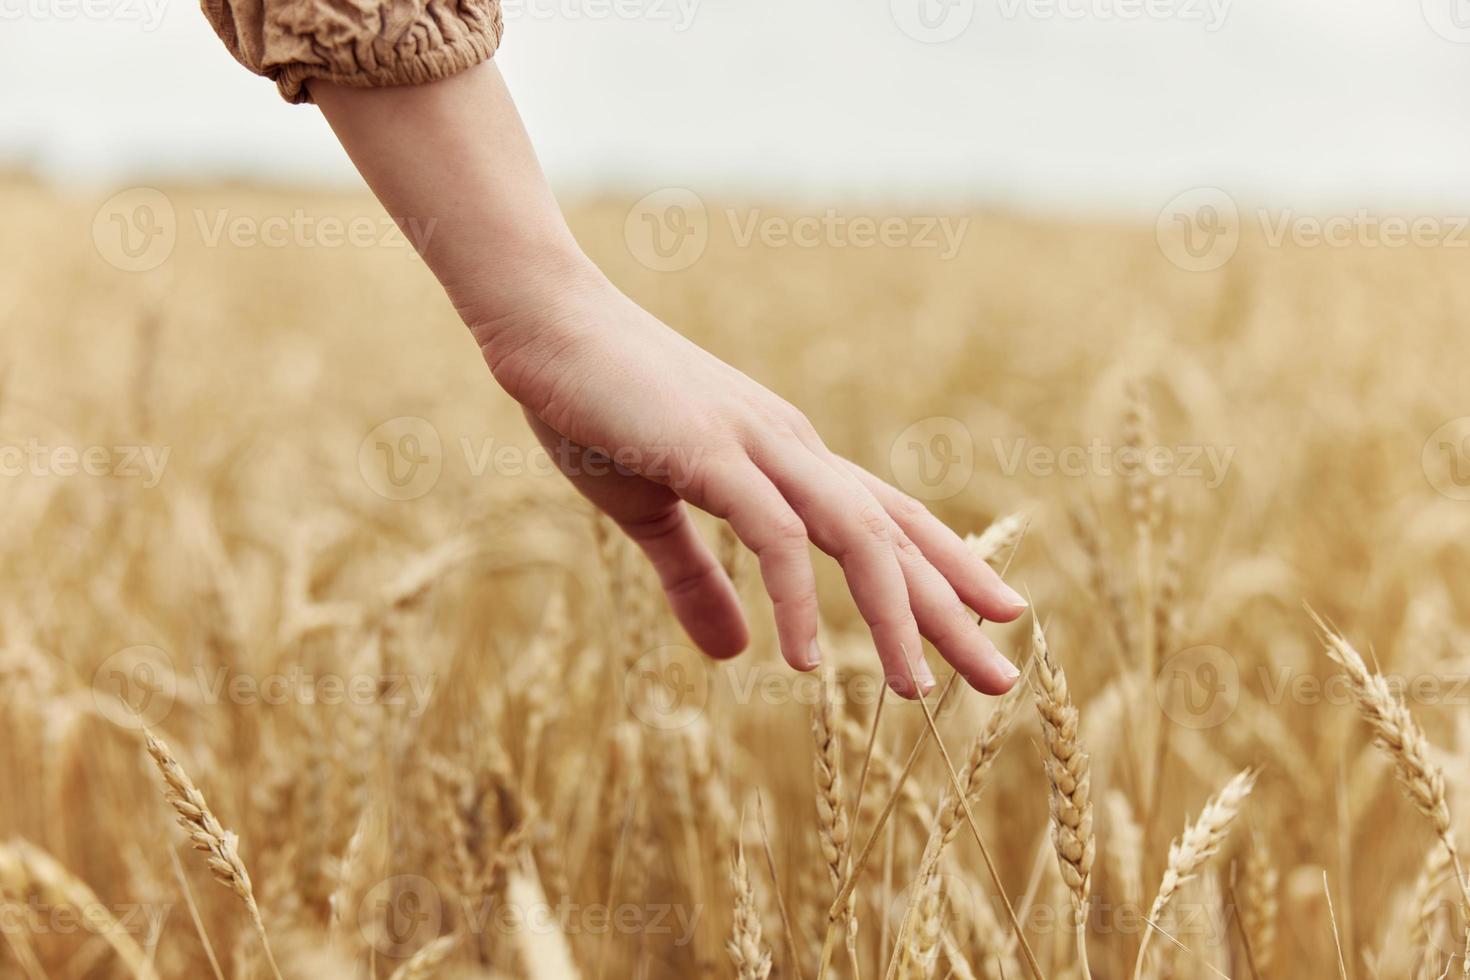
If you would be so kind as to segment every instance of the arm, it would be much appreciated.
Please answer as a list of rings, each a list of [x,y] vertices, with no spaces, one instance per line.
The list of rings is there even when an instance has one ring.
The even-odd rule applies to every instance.
[[[580,490],[638,543],[656,569],[674,611],[693,640],[712,656],[733,656],[747,644],[747,632],[733,587],[698,536],[684,502],[725,519],[757,558],[773,602],[782,655],[797,670],[816,667],[818,609],[808,540],[839,560],[857,605],[869,625],[891,687],[911,698],[910,668],[926,690],[934,681],[921,655],[921,632],[975,688],[994,694],[1011,688],[1017,673],[982,632],[966,607],[1003,622],[1020,616],[1025,602],[920,504],[828,449],[800,411],[658,321],[614,288],[578,249],[546,184],[505,85],[491,62],[440,82],[391,88],[357,88],[312,80],[309,90],[360,171],[391,214],[436,223],[421,252],[477,340],[495,380],[522,405],[533,429]],[[587,446],[600,447],[625,469],[594,477],[576,463]]]

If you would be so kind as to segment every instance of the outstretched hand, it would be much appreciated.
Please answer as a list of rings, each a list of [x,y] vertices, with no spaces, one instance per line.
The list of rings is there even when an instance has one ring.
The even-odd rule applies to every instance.
[[[535,431],[579,489],[639,544],[657,571],[674,611],[696,644],[715,657],[734,656],[748,643],[748,632],[732,584],[695,531],[685,503],[724,519],[756,555],[773,608],[782,654],[793,667],[807,671],[819,663],[817,598],[808,541],[838,560],[895,692],[912,698],[934,684],[919,643],[922,633],[972,686],[989,694],[1008,691],[1019,674],[980,630],[974,615],[1003,622],[1019,617],[1026,603],[922,505],[827,448],[801,411],[675,332],[616,290],[582,253],[562,219],[501,76],[492,61],[438,82],[367,90],[313,80],[310,91],[370,187],[399,223],[433,231],[413,241],[471,329],[496,380],[523,405]]]
[[[730,657],[744,649],[749,634],[733,586],[691,522],[686,503],[724,519],[757,556],[785,660],[800,671],[819,664],[817,595],[808,541],[838,560],[895,692],[910,698],[933,685],[933,677],[919,652],[923,634],[972,686],[992,695],[1010,689],[1017,672],[980,630],[974,613],[1003,622],[1019,616],[1026,603],[920,503],[830,450],[801,411],[659,322],[595,275],[587,283],[561,293],[557,304],[497,324],[481,348],[496,378],[523,406],[534,431],[578,489],[639,545],[655,568],[674,612],[694,642],[713,657]]]

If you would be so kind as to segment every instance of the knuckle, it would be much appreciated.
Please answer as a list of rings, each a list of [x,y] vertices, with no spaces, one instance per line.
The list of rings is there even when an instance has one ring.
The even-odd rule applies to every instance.
[[[865,623],[875,636],[885,633],[902,637],[918,637],[918,627],[911,612],[906,608],[884,608],[863,609],[862,615]],[[912,647],[917,641],[906,641]]]
[[[897,531],[893,535],[894,548],[902,560],[910,563],[925,560],[922,552],[909,536],[901,531]]]
[[[713,571],[712,567],[692,567],[681,570],[667,577],[663,585],[664,591],[671,599],[680,598],[699,591],[710,577]]]
[[[949,638],[956,640],[967,638],[978,628],[958,598],[951,595],[942,600],[939,609],[939,624]]]
[[[643,542],[655,541],[673,534],[681,528],[686,514],[676,505],[651,515],[622,523],[622,527],[629,537],[636,541]]]
[[[786,417],[787,423],[796,435],[804,441],[818,443],[822,442],[814,425],[804,413],[793,407],[788,406]]]
[[[895,517],[901,520],[914,520],[928,515],[928,508],[914,497],[901,491],[895,491],[890,508]]]
[[[870,506],[864,506],[859,509],[857,516],[857,522],[863,533],[872,539],[886,544],[890,538],[890,530],[888,521],[878,510]]]
[[[788,511],[774,518],[770,525],[771,540],[775,545],[783,547],[790,547],[805,540],[807,536],[807,529],[801,518],[793,512]]]
[[[792,591],[779,591],[772,594],[771,599],[773,608],[779,615],[795,617],[815,612],[817,606],[815,593],[803,588]]]

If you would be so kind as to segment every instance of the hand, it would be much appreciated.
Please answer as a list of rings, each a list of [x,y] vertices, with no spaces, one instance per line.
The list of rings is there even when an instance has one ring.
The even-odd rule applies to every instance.
[[[873,635],[890,687],[907,698],[933,687],[933,678],[920,653],[922,633],[972,686],[992,695],[1010,689],[1018,673],[983,634],[967,606],[991,620],[1010,621],[1024,610],[1025,602],[922,505],[826,447],[802,412],[678,334],[623,296],[590,267],[576,284],[537,298],[512,315],[472,326],[496,380],[524,406],[531,427],[577,488],[639,545],[655,568],[674,612],[694,642],[713,657],[731,657],[747,646],[748,634],[734,588],[691,522],[685,502],[726,520],[756,556],[773,605],[782,655],[795,669],[808,670],[819,664],[817,599],[807,540],[840,562],[854,598]]]
[[[564,223],[498,69],[490,62],[431,84],[365,89],[313,81],[310,92],[389,214],[433,231],[413,241],[471,328],[496,379],[525,407],[535,429],[581,490],[637,541],[656,568],[673,608],[694,641],[714,656],[732,656],[749,640],[733,587],[694,531],[685,501],[726,520],[756,556],[773,606],[782,655],[803,671],[817,665],[817,600],[807,540],[839,560],[859,609],[872,631],[890,686],[910,698],[934,683],[919,646],[921,632],[972,686],[991,694],[1009,690],[1018,674],[982,633],[967,606],[991,620],[1010,621],[1026,604],[921,505],[829,450],[800,411],[674,332],[619,293],[583,256]],[[589,472],[584,447],[603,449],[623,466],[623,472],[599,476]]]

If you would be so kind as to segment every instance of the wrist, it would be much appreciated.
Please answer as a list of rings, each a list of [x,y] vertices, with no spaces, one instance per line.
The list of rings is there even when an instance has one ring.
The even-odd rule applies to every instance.
[[[472,273],[445,285],[454,306],[479,346],[487,353],[511,341],[513,335],[555,318],[583,297],[590,297],[615,288],[568,234],[565,239],[501,244],[494,254],[481,257]]]
[[[569,363],[615,315],[621,304],[631,304],[575,244],[570,248],[544,248],[517,250],[515,260],[488,264],[469,288],[451,289],[450,294],[497,382],[524,405],[536,401],[535,389],[549,362]]]

